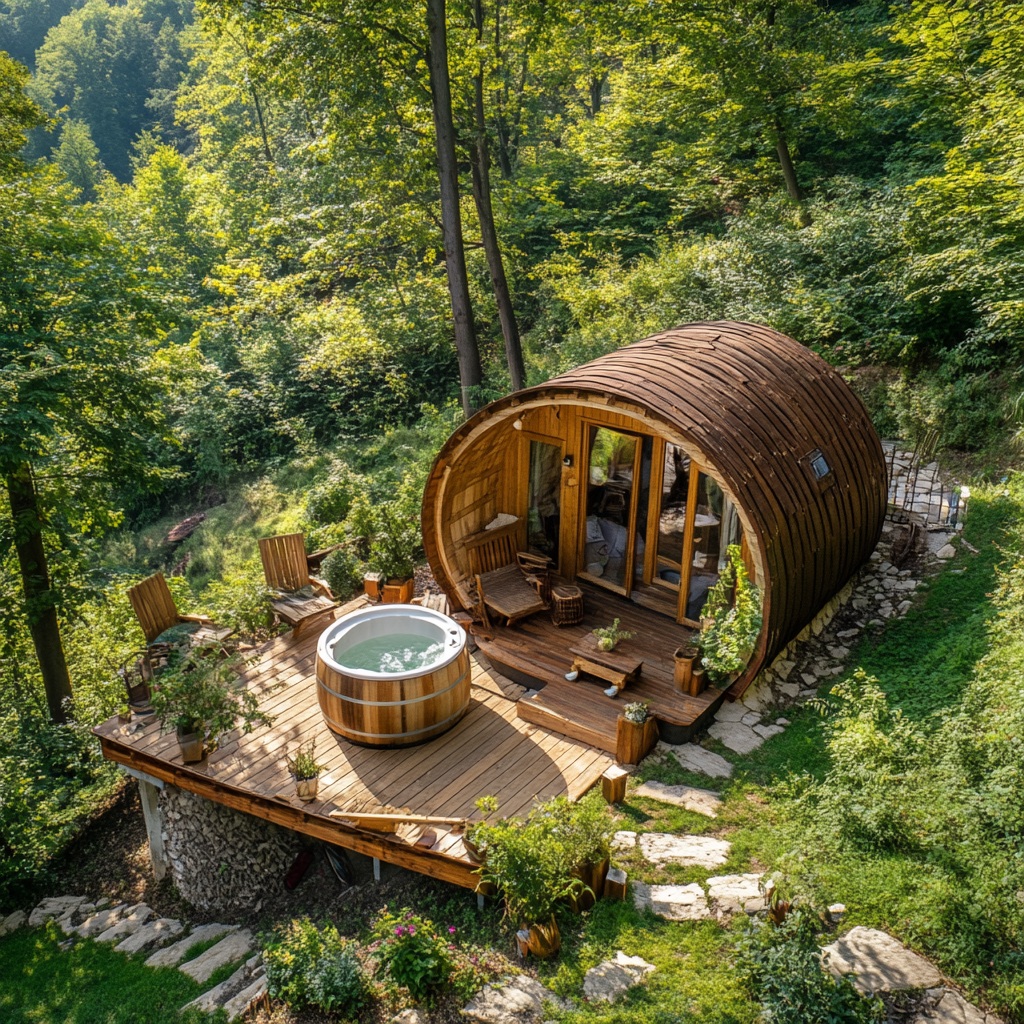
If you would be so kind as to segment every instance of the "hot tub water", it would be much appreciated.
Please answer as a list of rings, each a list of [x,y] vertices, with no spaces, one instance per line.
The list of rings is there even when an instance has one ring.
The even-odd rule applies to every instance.
[[[366,639],[348,647],[342,654],[335,654],[336,660],[346,668],[386,673],[400,673],[426,669],[439,661],[445,650],[444,643],[425,636],[409,633],[393,633],[384,636]]]

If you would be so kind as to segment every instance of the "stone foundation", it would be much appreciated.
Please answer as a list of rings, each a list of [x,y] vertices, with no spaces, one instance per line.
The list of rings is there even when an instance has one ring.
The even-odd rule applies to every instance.
[[[303,838],[297,834],[260,818],[233,810],[168,784],[160,793],[159,802],[162,815],[165,849],[173,881],[182,896],[196,907],[214,910],[235,910],[251,908],[265,896],[283,891],[283,878],[295,856],[303,846]]]

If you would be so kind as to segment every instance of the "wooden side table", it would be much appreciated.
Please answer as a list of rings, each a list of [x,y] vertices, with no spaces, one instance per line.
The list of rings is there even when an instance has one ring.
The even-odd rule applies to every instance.
[[[570,648],[570,653],[574,654],[574,660],[570,673],[583,671],[596,676],[611,683],[617,694],[628,684],[636,681],[641,673],[643,661],[635,656],[618,650],[606,651],[599,648],[596,636],[590,633],[579,644]]]

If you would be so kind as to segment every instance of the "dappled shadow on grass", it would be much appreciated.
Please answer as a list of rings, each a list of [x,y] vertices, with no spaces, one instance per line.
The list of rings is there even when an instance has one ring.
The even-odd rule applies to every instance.
[[[0,961],[3,965],[3,978],[0,987],[0,1018],[7,1024],[194,1024],[210,1020],[204,1013],[179,1014],[178,1009],[219,980],[216,976],[202,986],[175,968],[152,969],[144,966],[145,953],[129,958],[109,946],[88,940],[79,942],[68,950],[60,950],[57,940],[59,933],[52,925],[49,929],[22,929],[0,940]]]

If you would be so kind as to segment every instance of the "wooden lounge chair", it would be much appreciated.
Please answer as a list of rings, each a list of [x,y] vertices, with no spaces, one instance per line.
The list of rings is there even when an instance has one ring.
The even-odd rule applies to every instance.
[[[179,613],[163,574],[157,573],[128,589],[128,596],[142,628],[148,645],[153,643],[166,631],[181,624],[194,623],[200,627],[190,636],[193,642],[213,641],[221,642],[229,637],[234,631],[217,627],[206,615],[186,615]]]
[[[548,559],[518,551],[517,536],[520,523],[516,521],[505,526],[483,531],[467,539],[465,543],[471,571],[475,580],[479,602],[477,610],[485,626],[491,626],[487,608],[506,618],[506,627],[537,612],[547,610],[550,606],[543,593],[548,587]]]
[[[332,593],[326,583],[310,575],[303,534],[296,533],[260,539],[259,546],[267,586],[278,595],[271,599],[270,604],[279,619],[292,627],[294,637],[298,637],[310,624],[336,607]]]

